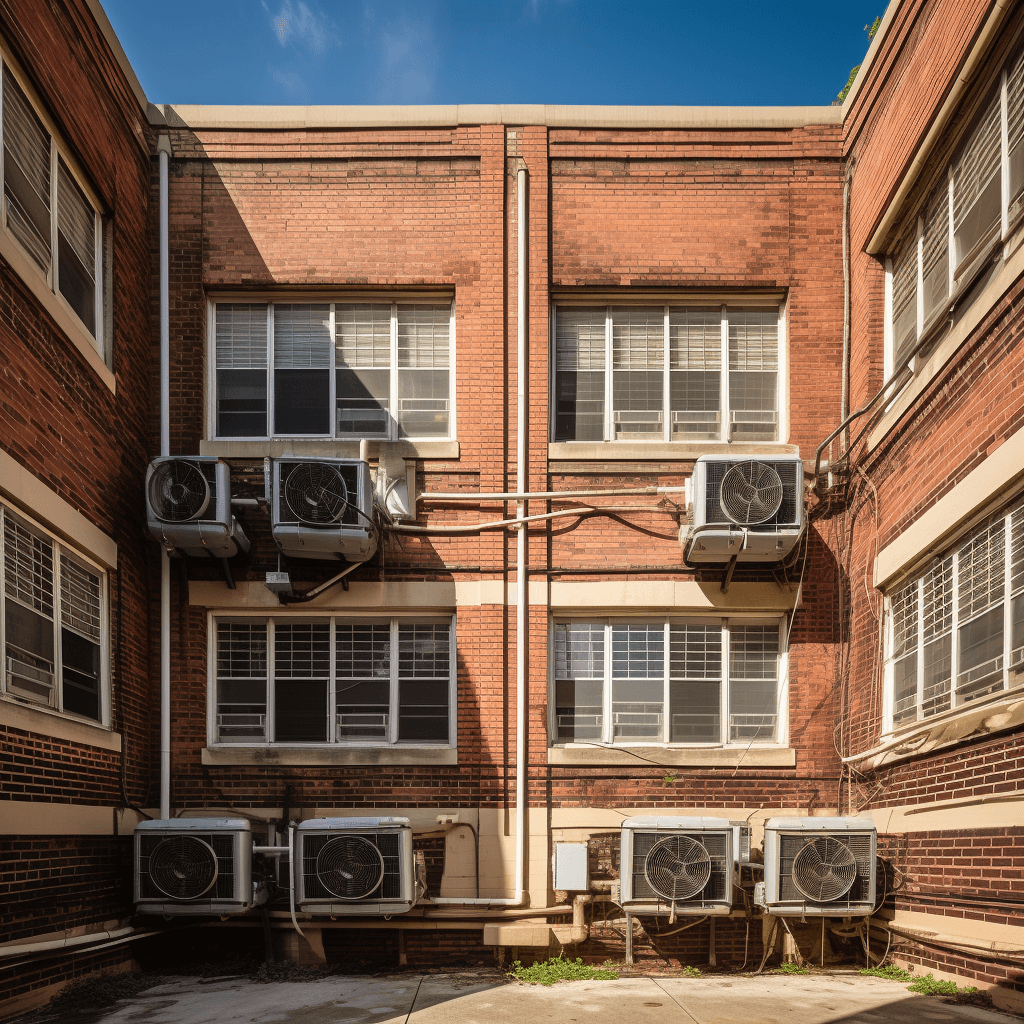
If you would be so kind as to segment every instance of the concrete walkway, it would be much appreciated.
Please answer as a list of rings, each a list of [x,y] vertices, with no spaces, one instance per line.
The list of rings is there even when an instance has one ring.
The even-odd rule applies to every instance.
[[[683,978],[628,978],[612,981],[562,983],[549,987],[494,983],[470,976],[413,974],[384,977],[327,978],[319,981],[257,984],[242,979],[204,980],[183,977],[151,989],[93,1019],[106,1024],[399,1024],[531,1024],[542,1021],[569,1024],[610,1021],[637,1024],[934,1024],[941,1021],[950,1024],[1006,1024],[1017,1019],[992,1010],[946,1004],[937,999],[913,995],[902,984],[858,976],[791,976]]]

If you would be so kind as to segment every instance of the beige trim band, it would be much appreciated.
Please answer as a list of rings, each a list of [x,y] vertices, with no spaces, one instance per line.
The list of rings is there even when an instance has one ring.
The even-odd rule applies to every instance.
[[[0,724],[43,737],[60,739],[117,752],[122,748],[121,735],[99,726],[67,717],[58,712],[47,709],[31,707],[3,696],[0,700]]]
[[[549,748],[547,761],[549,765],[611,765],[630,764],[637,768],[652,765],[695,767],[796,767],[796,751],[788,748],[698,748],[624,747],[620,748],[575,746]]]
[[[283,440],[205,440],[201,441],[199,454],[231,458],[255,459],[308,456],[358,458],[360,442],[356,440]],[[403,441],[367,440],[369,458],[388,456],[411,459],[460,459],[460,445],[458,441]]]

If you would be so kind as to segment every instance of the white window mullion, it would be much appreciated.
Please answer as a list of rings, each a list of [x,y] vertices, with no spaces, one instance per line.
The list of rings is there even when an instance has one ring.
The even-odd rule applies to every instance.
[[[661,743],[667,743],[671,741],[671,729],[672,711],[670,698],[671,662],[671,623],[667,620],[663,625],[663,701]]]
[[[779,620],[778,637],[778,655],[776,661],[776,732],[775,743],[788,747],[789,737],[788,731],[789,721],[788,709],[789,657],[787,641],[788,637],[788,624],[786,616]]]
[[[398,320],[397,303],[391,303],[390,365],[389,376],[389,410],[388,437],[393,440],[398,439],[399,393],[398,328]],[[397,646],[395,650],[397,655]]]
[[[720,698],[720,720],[721,724],[720,737],[720,745],[727,746],[731,741],[731,718],[730,714],[731,700],[731,675],[729,669],[730,647],[729,649],[730,619],[723,619],[721,625],[721,675]]]
[[[55,706],[57,710],[63,711],[63,689],[62,625],[63,617],[63,611],[61,601],[61,574],[62,568],[60,554],[57,545],[51,542],[51,556],[53,560],[52,585],[54,645],[54,666]]]
[[[884,266],[884,300],[883,331],[883,380],[888,381],[892,376],[894,371],[893,316],[893,266],[891,258],[886,258]]]
[[[924,216],[919,216],[917,222],[917,282],[916,293],[917,339],[921,338],[924,322],[924,274],[923,270],[924,254]]]
[[[389,627],[390,644],[389,657],[390,670],[389,717],[388,742],[393,745],[398,741],[399,702],[399,633],[400,625],[398,620],[391,620]]]
[[[616,439],[614,426],[613,395],[614,359],[613,346],[613,328],[611,306],[607,306],[605,313],[605,377],[604,381],[605,395],[604,407],[605,413],[604,438],[612,441]]]
[[[663,440],[667,442],[672,439],[671,382],[670,332],[669,323],[669,308],[666,304],[664,311],[663,340],[664,371],[663,384]]]
[[[335,316],[336,305],[332,302],[329,306],[329,334],[330,340],[329,353],[329,433],[331,437],[337,437],[337,406],[336,385],[337,381],[336,364],[336,354],[337,348]],[[333,645],[334,626],[332,618],[331,636]],[[332,712],[332,721],[334,716]]]
[[[1002,671],[1003,681],[1002,688],[1006,690],[1009,686],[1009,676],[1013,643],[1011,583],[1011,569],[1013,549],[1012,524],[1012,514],[1007,514],[1004,519],[1003,607],[1003,666]]]
[[[954,550],[953,555],[952,598],[951,611],[952,615],[950,683],[950,709],[955,709],[957,705],[957,689],[959,669],[959,596],[960,583],[959,550]]]
[[[337,718],[336,709],[336,621],[333,615],[329,620],[329,653],[327,699],[327,712],[328,718],[326,734],[327,742],[332,743],[336,742],[337,738],[336,722]]]
[[[729,332],[727,314],[727,307],[723,304],[721,308],[721,368],[720,387],[721,431],[720,440],[725,443],[730,442],[731,408],[729,397]]]
[[[51,134],[50,139],[50,233],[51,251],[50,268],[47,276],[49,288],[55,292],[59,292],[58,239],[58,154],[55,140]]]
[[[602,742],[610,745],[613,741],[612,681],[612,627],[610,622],[605,622],[603,628],[604,645],[603,672]]]
[[[109,354],[106,350],[105,339],[105,315],[103,289],[104,276],[103,245],[103,228],[102,219],[98,212],[94,211],[94,267],[95,339],[102,358],[106,361]]]
[[[276,637],[276,620],[269,617],[266,622],[267,662],[266,668],[267,676],[266,684],[265,737],[267,743],[276,742],[276,717],[275,713],[276,701],[276,681],[275,677],[276,661],[275,643]]]
[[[947,246],[948,260],[947,258],[949,276],[948,285],[948,296],[953,297],[956,284],[955,234],[954,197],[954,181],[952,164],[947,168],[947,186],[948,226],[949,234]]]
[[[915,718],[919,721],[923,718],[924,692],[924,649],[925,645],[924,634],[925,611],[924,604],[925,595],[924,580],[923,576],[917,583],[918,594],[916,615],[917,619],[916,628],[916,677],[917,689]]]

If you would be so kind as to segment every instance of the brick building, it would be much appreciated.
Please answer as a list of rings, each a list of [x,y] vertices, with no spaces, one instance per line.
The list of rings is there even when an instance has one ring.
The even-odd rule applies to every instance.
[[[595,903],[584,953],[622,953],[605,917],[623,819],[647,813],[747,820],[760,847],[767,818],[871,817],[882,859],[871,947],[930,970],[979,979],[1002,1001],[1020,1000],[1021,700],[1015,696],[1017,640],[1019,416],[1014,359],[1024,83],[1016,6],[907,0],[892,4],[845,105],[801,108],[227,108],[148,105],[97,3],[0,6],[4,67],[3,390],[0,477],[5,553],[4,866],[11,943],[0,968],[14,1000],[36,1000],[65,979],[131,961],[132,827],[146,819],[240,819],[265,846],[282,842],[290,820],[406,816],[428,897],[391,921],[303,915],[304,941],[295,939],[284,889],[268,918],[304,957],[375,950],[411,963],[530,942],[530,921],[567,940],[567,903],[551,868],[556,849],[586,842]],[[795,467],[790,516],[807,526],[782,558],[700,561],[698,457]],[[156,455],[217,460],[230,469],[235,555],[168,559],[145,531],[145,464]],[[342,565],[281,544],[284,473],[308,460],[365,460],[386,518],[344,521],[375,551]],[[680,958],[741,966],[770,934],[737,893],[734,911],[669,940],[663,918],[643,919],[654,948]],[[66,934],[86,941],[58,956],[37,944]]]

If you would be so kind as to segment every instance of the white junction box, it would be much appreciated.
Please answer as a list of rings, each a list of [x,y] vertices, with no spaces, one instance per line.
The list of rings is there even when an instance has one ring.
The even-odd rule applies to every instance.
[[[573,892],[589,890],[588,857],[588,847],[586,843],[556,843],[554,847],[553,864],[553,887],[556,890]]]

